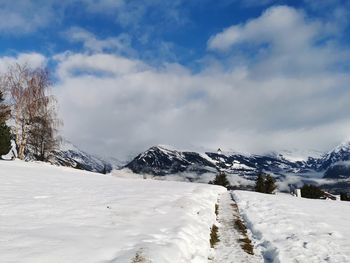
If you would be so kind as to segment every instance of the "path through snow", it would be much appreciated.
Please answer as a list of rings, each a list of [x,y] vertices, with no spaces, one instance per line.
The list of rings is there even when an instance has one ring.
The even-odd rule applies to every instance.
[[[241,247],[239,240],[242,236],[234,226],[234,221],[237,215],[239,217],[238,211],[234,208],[235,202],[233,201],[229,192],[221,193],[218,203],[219,207],[218,213],[219,231],[219,237],[220,241],[218,243],[215,247],[215,256],[213,260],[208,262],[217,263],[233,263],[231,262],[239,263],[237,262],[251,263],[262,262],[261,256],[257,255],[251,255],[245,252]]]

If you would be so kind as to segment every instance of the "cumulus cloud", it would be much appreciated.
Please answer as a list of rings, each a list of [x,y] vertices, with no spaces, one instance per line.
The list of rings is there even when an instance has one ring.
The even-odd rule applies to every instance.
[[[311,22],[306,21],[305,16],[302,12],[287,6],[278,6],[267,9],[259,18],[251,20],[244,24],[234,25],[224,30],[211,38],[208,42],[208,48],[210,49],[223,51],[227,50],[233,46],[244,43],[261,44],[272,44],[277,49],[284,50],[296,50],[315,40],[319,35],[321,28],[319,23]]]
[[[311,77],[313,73],[318,74],[322,71],[328,72],[334,69],[338,71],[345,67],[350,57],[349,50],[338,45],[335,39],[336,33],[328,23],[322,20],[311,19],[301,10],[286,6],[278,6],[267,9],[262,15],[243,24],[234,25],[211,37],[208,42],[208,49],[210,50],[227,53],[232,61],[238,61],[250,67],[251,73],[258,77],[269,77],[273,74],[278,75],[302,75]]]

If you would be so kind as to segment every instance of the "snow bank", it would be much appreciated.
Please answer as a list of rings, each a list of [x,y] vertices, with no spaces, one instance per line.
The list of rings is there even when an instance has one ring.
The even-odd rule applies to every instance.
[[[337,262],[341,263],[350,262],[350,229],[349,224],[350,206],[350,202],[331,201],[321,200],[313,200],[293,197],[286,194],[270,195],[241,191],[234,191],[233,195],[238,204],[241,214],[245,219],[257,242],[257,247],[260,248],[266,262],[281,262],[285,263],[292,262],[306,263]]]
[[[1,262],[121,262],[132,262],[132,258],[136,259],[144,258],[146,262],[160,263],[175,262],[206,262],[210,251],[209,238],[211,226],[215,220],[214,207],[218,194],[226,190],[221,187],[197,184],[118,178],[62,167],[54,167],[48,164],[0,161],[0,248]]]

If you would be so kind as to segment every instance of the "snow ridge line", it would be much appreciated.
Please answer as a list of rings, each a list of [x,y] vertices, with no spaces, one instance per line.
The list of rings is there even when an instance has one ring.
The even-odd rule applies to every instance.
[[[243,219],[247,228],[248,232],[248,234],[255,244],[255,248],[260,251],[262,258],[263,256],[264,263],[281,263],[280,259],[279,258],[279,251],[272,243],[267,240],[264,239],[262,233],[254,227],[254,225],[249,219],[249,218],[246,213],[239,210],[239,214]],[[231,193],[232,200],[238,199],[233,190]],[[247,201],[247,206],[249,206],[249,201]]]

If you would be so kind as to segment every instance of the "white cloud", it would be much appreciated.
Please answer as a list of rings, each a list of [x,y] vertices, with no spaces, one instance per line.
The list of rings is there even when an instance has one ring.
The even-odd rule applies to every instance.
[[[97,53],[99,54],[81,54],[83,53],[74,54],[67,52],[55,56],[54,59],[59,62],[57,69],[57,74],[61,79],[70,78],[70,77],[75,78],[76,75],[80,76],[81,74],[88,75],[93,75],[98,78],[111,76],[112,77],[122,75],[130,73],[137,72],[147,67],[142,61],[128,59],[120,56],[109,54]]]
[[[209,49],[225,51],[231,48],[232,46],[246,43],[255,45],[264,44],[272,44],[275,48],[283,50],[296,50],[315,40],[322,28],[319,23],[307,21],[303,12],[287,6],[278,6],[267,9],[260,17],[251,20],[244,24],[234,25],[224,30],[211,38],[208,42],[208,47]]]
[[[0,73],[3,73],[7,71],[9,67],[14,65],[16,63],[23,64],[21,65],[25,64],[32,68],[43,67],[45,67],[47,62],[47,58],[41,54],[37,53],[21,53],[16,56],[5,56],[0,58]]]
[[[246,65],[250,68],[250,73],[257,78],[264,77],[269,77],[272,75],[304,75],[309,77],[322,71],[328,72],[334,69],[338,70],[347,64],[350,57],[349,49],[338,46],[335,38],[338,34],[329,23],[320,20],[310,19],[302,10],[298,10],[287,6],[272,7],[263,12],[261,16],[248,21],[244,24],[234,25],[211,37],[208,42],[208,49],[228,54],[229,60]]]
[[[104,51],[112,51],[117,53],[121,53],[130,55],[136,53],[131,47],[131,41],[130,37],[126,34],[121,34],[116,37],[108,37],[104,39],[99,39],[92,33],[82,28],[78,27],[72,27],[64,34],[69,41],[74,42],[78,42],[82,43],[85,49],[89,51],[94,52],[100,53]]]
[[[182,66],[172,63],[160,68],[149,67],[140,61],[124,58],[109,54],[65,54],[60,57],[58,71],[61,80],[55,89],[61,105],[61,115],[65,122],[64,132],[68,138],[92,152],[122,157],[142,151],[152,145],[161,143],[181,148],[197,149],[201,147],[215,149],[219,147],[242,151],[257,152],[287,148],[315,149],[324,150],[344,139],[350,132],[350,123],[346,120],[350,113],[346,98],[350,98],[350,92],[346,87],[350,80],[349,75],[320,72],[318,75],[295,77],[280,75],[258,80],[251,76],[250,68],[237,68],[230,71],[215,71],[205,70],[195,75]],[[101,74],[90,74],[96,70]]]
[[[17,1],[0,0],[0,32],[17,35],[34,32],[39,29],[44,28],[55,23],[61,22],[64,18],[64,14],[67,8],[78,4],[84,12],[95,13],[101,13],[111,15],[116,15],[121,6],[123,6],[124,2],[123,0],[86,0],[70,1],[48,0],[15,0]]]
[[[49,23],[55,20],[56,18],[54,14],[55,10],[54,7],[54,1],[50,1],[40,0],[36,1],[28,0],[22,0],[14,1],[0,0],[0,31],[12,34],[19,34],[32,32],[40,28],[46,27]]]

